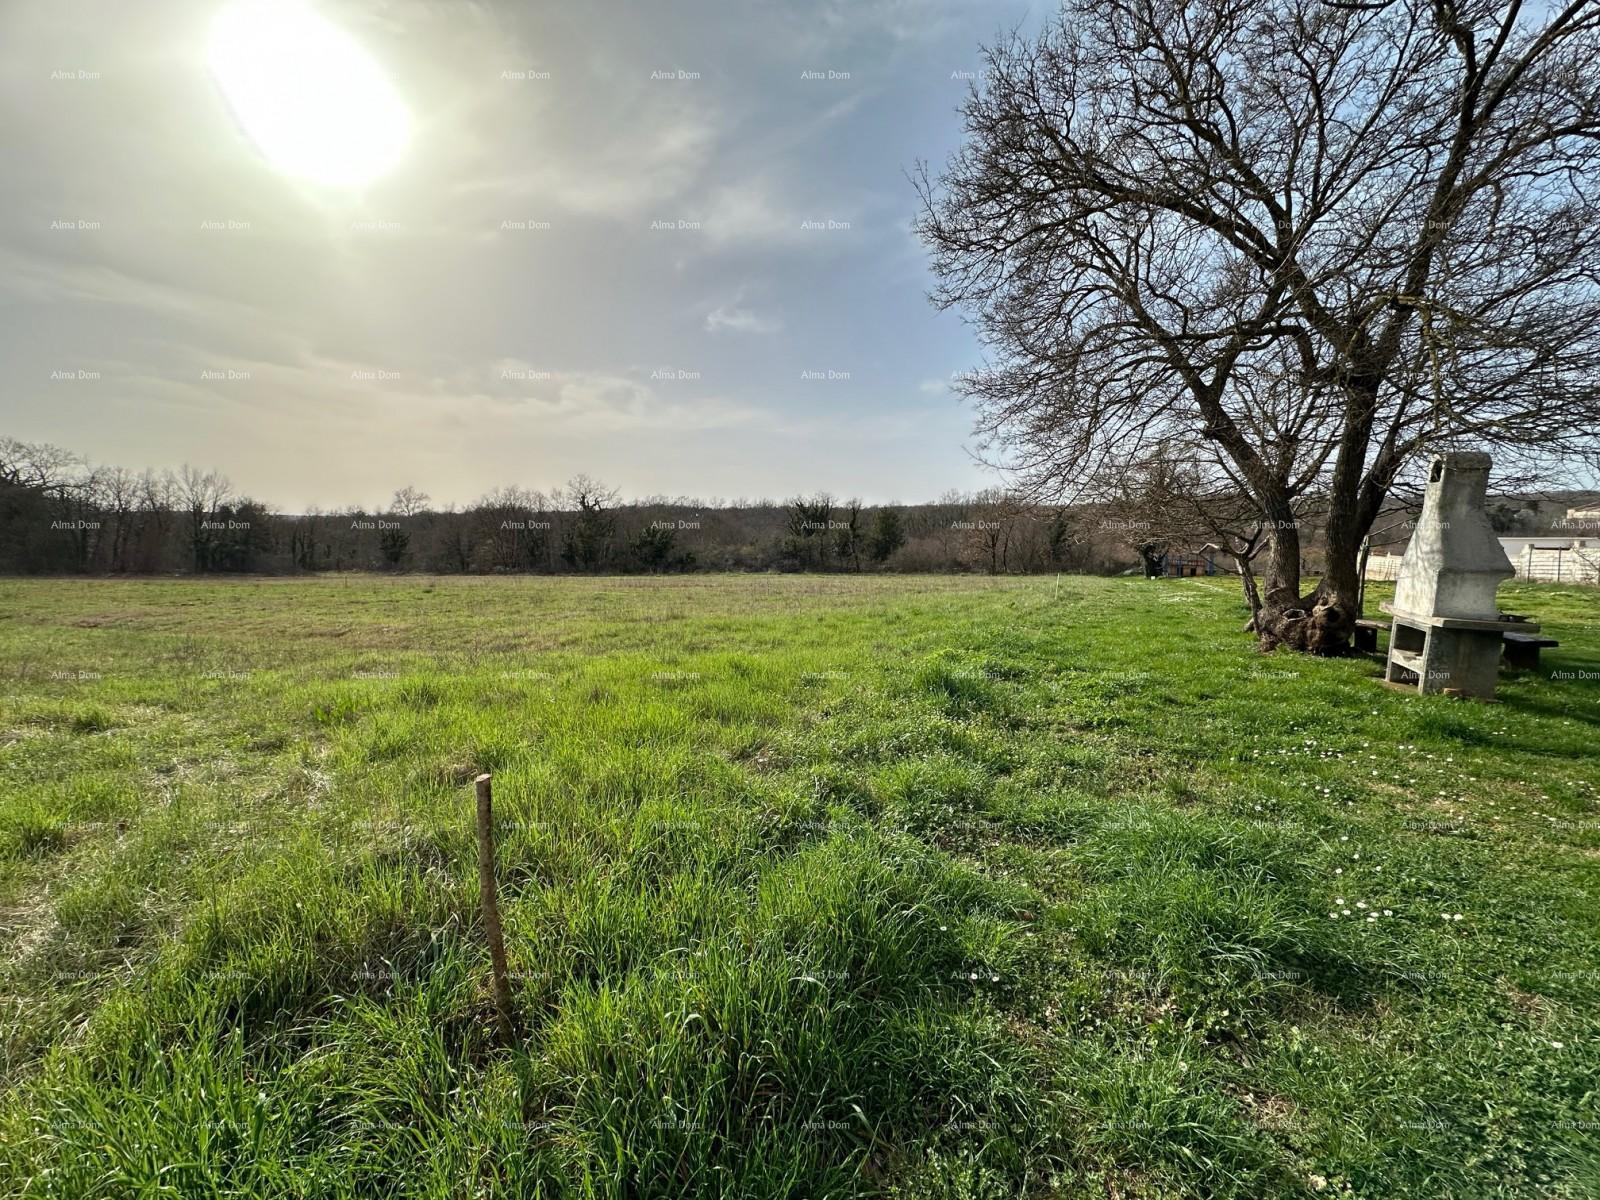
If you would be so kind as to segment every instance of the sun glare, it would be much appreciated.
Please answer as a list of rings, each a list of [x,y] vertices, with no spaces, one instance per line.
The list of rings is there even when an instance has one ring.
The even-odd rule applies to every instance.
[[[409,137],[410,115],[373,59],[353,38],[323,18],[302,0],[235,0],[218,15],[212,28],[207,62],[239,123],[267,160],[280,170],[322,184],[347,187],[369,183],[390,169],[403,153]]]

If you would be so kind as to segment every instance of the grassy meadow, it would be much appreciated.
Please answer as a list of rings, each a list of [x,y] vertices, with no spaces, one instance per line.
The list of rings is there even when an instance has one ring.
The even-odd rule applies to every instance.
[[[1600,591],[1507,585],[1501,601],[1562,640],[1537,672],[1504,675],[1498,704],[1402,696],[1379,686],[1377,662],[1256,654],[1233,580],[766,577],[429,579],[350,577],[281,580],[0,581],[0,1195],[28,1197],[892,1197],[904,1200],[1030,1197],[1596,1197],[1600,1176]],[[477,897],[471,778],[494,772],[503,913],[522,1038],[498,1047]]]

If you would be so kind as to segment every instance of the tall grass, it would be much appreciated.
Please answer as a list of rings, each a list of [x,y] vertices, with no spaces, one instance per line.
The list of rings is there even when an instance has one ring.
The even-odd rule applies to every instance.
[[[1600,596],[1521,586],[1509,600],[1563,640],[1541,674],[1507,675],[1495,706],[1400,696],[1378,687],[1372,663],[1257,656],[1240,635],[1233,593],[1196,581],[769,578],[0,583],[0,862],[0,953],[4,954],[0,1178],[7,1194],[42,1197],[891,1196],[1589,1196],[1600,1164],[1600,943],[1596,725],[1600,712]],[[522,1041],[497,1048],[487,955],[478,925],[470,779],[494,771],[503,913]]]

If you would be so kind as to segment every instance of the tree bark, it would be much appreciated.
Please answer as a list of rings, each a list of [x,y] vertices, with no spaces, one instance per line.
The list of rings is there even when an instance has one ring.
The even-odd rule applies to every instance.
[[[1236,562],[1241,581],[1245,601],[1251,614],[1247,631],[1253,631],[1256,627],[1262,607],[1262,601],[1257,581],[1248,558],[1242,554],[1235,554]]]
[[[1322,656],[1341,656],[1350,652],[1351,639],[1360,610],[1358,561],[1361,541],[1369,525],[1360,512],[1334,509],[1327,526],[1325,572],[1310,594],[1299,595],[1299,530],[1275,530],[1267,596],[1255,623],[1260,650],[1269,651],[1281,646]]]
[[[1162,573],[1161,555],[1157,554],[1154,546],[1147,543],[1135,547],[1136,551],[1140,556],[1144,577],[1150,579],[1161,577]]]

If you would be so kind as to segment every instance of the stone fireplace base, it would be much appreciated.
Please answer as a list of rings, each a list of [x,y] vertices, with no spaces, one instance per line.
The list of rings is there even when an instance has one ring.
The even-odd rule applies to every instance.
[[[1423,694],[1450,692],[1482,699],[1494,698],[1503,641],[1505,631],[1536,632],[1540,626],[1527,621],[1489,620],[1428,616],[1399,612],[1388,605],[1381,606],[1394,617],[1384,682]]]

